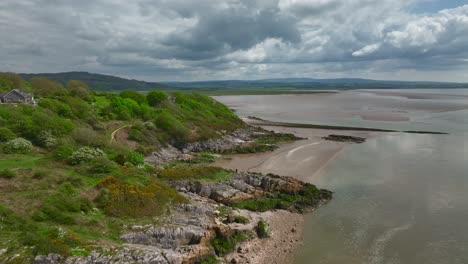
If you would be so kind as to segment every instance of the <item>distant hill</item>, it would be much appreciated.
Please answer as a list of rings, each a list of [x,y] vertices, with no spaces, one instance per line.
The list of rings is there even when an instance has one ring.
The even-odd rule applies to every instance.
[[[327,90],[372,89],[392,89],[415,88],[468,88],[468,83],[429,82],[391,81],[354,78],[325,79],[303,78],[284,78],[253,80],[231,80],[209,81],[183,82],[149,82],[122,78],[108,75],[96,74],[85,72],[66,72],[62,73],[19,74],[28,81],[34,77],[42,76],[65,84],[71,80],[79,80],[88,84],[92,89],[106,91],[120,91],[125,90],[146,91],[156,89],[168,91],[173,91],[177,90],[187,92],[195,92],[216,94],[231,93],[236,91],[247,94],[253,91],[260,92],[289,91],[302,90]]]
[[[462,83],[437,82],[413,81],[395,81],[375,80],[355,78],[325,79],[301,78],[285,78],[281,79],[243,80],[200,81],[198,82],[164,82],[162,83],[170,87],[182,89],[188,89],[197,87],[202,88],[225,88],[238,89],[255,88],[259,89],[264,88],[277,88],[300,89],[385,89],[416,88],[468,88],[468,83]]]
[[[66,72],[62,73],[50,73],[28,74],[20,74],[24,79],[29,80],[34,77],[43,77],[63,83],[65,85],[68,81],[73,80],[79,80],[85,83],[90,87],[95,90],[108,91],[117,91],[128,90],[143,91],[157,89],[162,89],[166,86],[160,83],[140,81],[138,80],[132,80],[108,75],[96,74],[85,72]]]

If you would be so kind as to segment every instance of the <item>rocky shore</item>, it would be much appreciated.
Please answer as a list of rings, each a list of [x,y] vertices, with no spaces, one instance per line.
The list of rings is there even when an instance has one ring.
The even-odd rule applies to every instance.
[[[37,256],[33,262],[37,264],[48,263],[169,263],[268,263],[279,263],[280,258],[270,258],[261,250],[264,245],[291,253],[301,241],[302,225],[302,213],[312,211],[332,198],[331,191],[317,189],[314,185],[289,177],[284,177],[272,174],[265,175],[258,173],[232,171],[232,176],[222,181],[190,180],[171,180],[167,182],[188,199],[189,203],[172,206],[170,211],[165,216],[154,218],[153,223],[145,225],[128,225],[120,238],[125,243],[121,245],[98,246],[87,256],[76,256],[65,258],[59,255]],[[174,161],[189,160],[200,151],[214,151],[250,146],[257,143],[259,137],[267,138],[275,134],[272,132],[252,127],[248,127],[218,139],[188,144],[178,148],[170,146],[152,154],[145,161],[159,167]],[[292,219],[285,223],[283,219]]]

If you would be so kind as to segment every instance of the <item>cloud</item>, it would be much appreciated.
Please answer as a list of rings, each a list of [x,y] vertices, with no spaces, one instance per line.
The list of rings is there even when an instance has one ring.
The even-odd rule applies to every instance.
[[[0,41],[1,71],[42,72],[76,70],[85,70],[151,80],[180,80],[237,78],[241,79],[297,76],[314,77],[349,76],[392,79],[417,77],[429,80],[435,76],[447,76],[446,80],[467,81],[468,37],[468,5],[442,10],[435,13],[412,13],[413,6],[422,4],[425,0],[228,0],[224,1],[194,0],[137,0],[133,1],[101,0],[66,1],[44,0],[2,0],[0,4]]]
[[[357,57],[364,56],[374,53],[379,49],[381,45],[379,44],[370,44],[372,45],[368,45],[352,53],[352,57],[353,56]]]

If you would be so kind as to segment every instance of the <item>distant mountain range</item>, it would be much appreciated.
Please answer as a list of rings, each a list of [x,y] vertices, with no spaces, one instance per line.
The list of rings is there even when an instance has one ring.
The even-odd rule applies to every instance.
[[[462,83],[437,82],[391,81],[375,80],[356,78],[322,79],[304,78],[284,78],[253,80],[232,80],[210,81],[184,82],[149,82],[122,78],[108,75],[96,74],[85,72],[65,72],[63,73],[23,74],[19,74],[24,78],[28,80],[34,77],[42,76],[65,84],[71,80],[79,80],[85,82],[92,88],[96,90],[111,91],[133,90],[140,91],[144,91],[157,89],[171,91],[175,90],[208,92],[228,90],[254,90],[270,89],[277,90],[281,89],[294,90],[347,89],[385,89],[416,88],[468,88],[468,83]]]

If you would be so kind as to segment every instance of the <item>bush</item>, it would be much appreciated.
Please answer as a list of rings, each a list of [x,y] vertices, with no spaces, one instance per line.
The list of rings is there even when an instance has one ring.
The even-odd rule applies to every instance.
[[[33,177],[35,179],[42,179],[46,177],[47,176],[47,172],[43,170],[38,170],[34,172]]]
[[[84,197],[80,196],[78,192],[74,189],[72,185],[66,182],[60,189],[57,193],[53,195],[48,197],[43,203],[39,211],[36,211],[33,215],[33,219],[37,221],[50,221],[55,222],[61,224],[74,224],[75,220],[70,213],[88,212],[94,207],[90,200]]]
[[[42,130],[37,137],[37,143],[41,146],[47,148],[52,148],[56,146],[57,146],[57,138],[53,136],[53,135],[50,131],[46,130]]]
[[[249,237],[247,233],[242,231],[236,230],[232,232],[223,233],[221,230],[217,229],[215,230],[216,234],[216,237],[211,241],[211,245],[212,245],[217,255],[220,256],[227,254],[231,252],[236,248],[237,244],[248,239]]]
[[[92,173],[99,173],[103,174],[104,173],[109,173],[115,170],[116,168],[116,164],[105,157],[101,156],[103,157],[98,157],[91,160],[89,166],[88,171]]]
[[[69,157],[73,154],[74,150],[75,150],[73,146],[66,144],[62,144],[64,145],[60,145],[55,149],[54,153],[54,157],[56,160],[63,161],[68,160]]]
[[[28,153],[32,151],[33,147],[31,142],[23,138],[18,138],[8,141],[4,147],[4,152],[8,154],[14,154],[12,153],[20,154],[24,154]]]
[[[133,152],[133,151],[128,154],[127,161],[133,165],[139,167],[143,166],[145,161],[144,160],[144,155],[138,152]]]
[[[69,160],[72,165],[76,165],[85,162],[87,162],[99,157],[106,157],[106,155],[102,150],[98,148],[87,147],[83,147],[78,150],[72,153],[72,154],[69,158]]]
[[[164,214],[167,210],[167,206],[171,203],[185,203],[187,202],[186,198],[182,196],[173,188],[162,183],[155,181],[143,186],[141,185],[127,184],[117,178],[111,177],[108,177],[98,182],[97,187],[102,189],[95,201],[104,211],[107,215],[119,217],[127,216],[132,217],[152,216]]]
[[[4,127],[0,127],[0,142],[6,142],[16,138],[15,132],[14,134],[10,129]]]
[[[16,177],[17,176],[15,172],[11,170],[5,169],[0,171],[0,178],[7,179],[12,179]]]
[[[147,94],[146,98],[149,105],[154,107],[158,106],[164,101],[168,99],[168,94],[164,92],[160,91],[152,91]]]
[[[127,98],[131,99],[140,104],[143,104],[146,100],[145,96],[142,94],[138,92],[134,91],[123,91],[118,95],[123,98]]]
[[[95,147],[103,147],[105,146],[107,142],[99,133],[92,129],[87,127],[82,127],[77,129],[72,133],[72,135],[73,139],[80,145],[90,146]]]
[[[261,220],[259,221],[258,221],[257,225],[255,228],[256,233],[259,238],[266,238],[270,236],[269,224],[266,222],[262,220]]]

